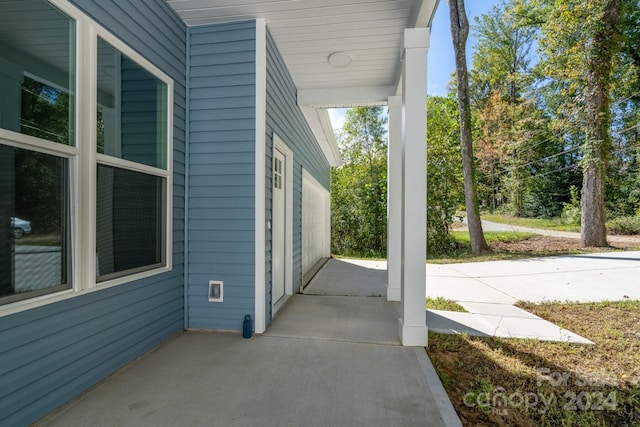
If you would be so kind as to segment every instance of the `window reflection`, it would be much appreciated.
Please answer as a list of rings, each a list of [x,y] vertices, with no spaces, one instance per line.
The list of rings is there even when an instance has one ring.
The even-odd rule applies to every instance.
[[[70,95],[62,89],[53,87],[48,84],[31,77],[25,75],[22,85],[21,133],[68,145],[70,137],[69,120],[70,112]]]
[[[0,304],[6,303],[47,293],[70,287],[68,276],[67,242],[68,206],[68,160],[46,154],[0,145],[0,237]]]
[[[41,138],[66,145],[74,145],[75,35],[75,21],[59,11],[46,1],[39,0],[23,1],[0,1],[0,127],[9,130]]]
[[[97,152],[118,158],[160,168],[167,169],[167,85],[135,62],[99,38],[98,43],[98,68]]]

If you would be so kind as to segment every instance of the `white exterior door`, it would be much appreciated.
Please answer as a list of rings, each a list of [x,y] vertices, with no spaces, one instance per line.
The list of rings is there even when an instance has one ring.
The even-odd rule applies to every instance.
[[[286,253],[286,243],[285,239],[286,231],[286,185],[287,181],[286,176],[287,171],[286,156],[279,150],[274,148],[273,165],[273,185],[272,208],[272,304],[274,305],[285,295],[286,263],[285,255]]]

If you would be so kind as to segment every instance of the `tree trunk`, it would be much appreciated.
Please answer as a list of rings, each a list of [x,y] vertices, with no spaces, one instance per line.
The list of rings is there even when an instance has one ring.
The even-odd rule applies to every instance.
[[[620,0],[609,0],[605,8],[601,25],[595,32],[587,62],[587,86],[586,101],[587,119],[587,139],[585,145],[583,172],[581,231],[581,247],[607,247],[604,201],[605,182],[607,165],[611,148],[611,142],[609,133],[610,121],[610,104],[609,89],[613,65],[612,61],[614,53],[620,48],[621,40],[617,33],[617,25],[620,14],[621,4]]]
[[[466,43],[469,31],[469,25],[466,14],[464,0],[449,0],[451,31],[454,48],[456,64],[458,102],[463,168],[463,176],[465,196],[466,213],[470,237],[472,252],[477,255],[489,251],[482,229],[476,192],[475,171],[471,130],[471,124],[468,75],[466,61]]]

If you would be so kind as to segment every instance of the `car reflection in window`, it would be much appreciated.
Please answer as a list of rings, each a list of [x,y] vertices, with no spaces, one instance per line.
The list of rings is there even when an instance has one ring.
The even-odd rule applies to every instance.
[[[16,217],[11,217],[11,221],[13,232],[14,238],[18,239],[22,237],[26,234],[30,234],[32,230],[31,229],[31,222],[26,220],[21,219]]]

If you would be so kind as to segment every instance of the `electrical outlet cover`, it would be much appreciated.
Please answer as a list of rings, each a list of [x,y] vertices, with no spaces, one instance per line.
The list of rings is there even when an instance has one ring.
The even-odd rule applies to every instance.
[[[209,287],[208,298],[210,302],[223,302],[223,281],[218,281],[210,280],[209,283]]]

